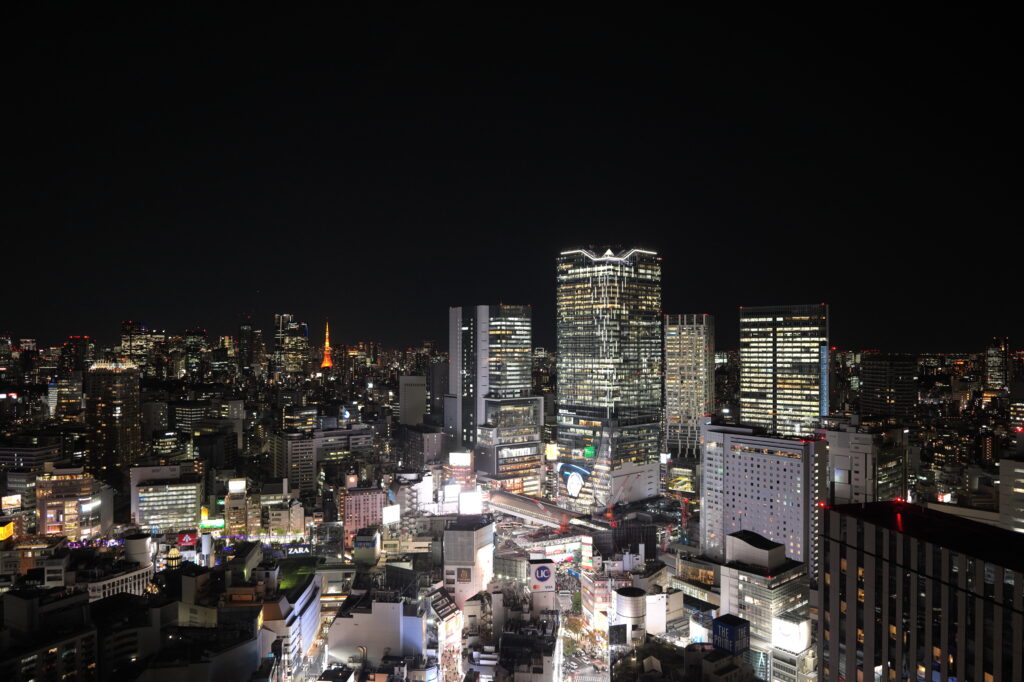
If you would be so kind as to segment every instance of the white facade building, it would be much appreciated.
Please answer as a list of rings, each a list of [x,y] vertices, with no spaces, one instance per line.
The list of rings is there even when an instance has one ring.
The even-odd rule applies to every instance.
[[[810,564],[812,576],[816,575],[817,551],[814,541],[820,526],[821,504],[825,504],[828,489],[825,442],[817,440],[774,438],[753,435],[753,429],[706,424],[702,428],[704,473],[701,484],[701,545],[704,556],[720,562],[725,560],[725,537],[737,531],[748,530],[784,545],[787,557]]]
[[[396,656],[424,655],[426,643],[426,616],[416,605],[405,604],[398,596],[387,593],[367,593],[359,595],[350,595],[330,627],[328,637],[328,662],[350,665],[366,660],[378,664],[385,653]]]
[[[445,528],[443,540],[444,572],[444,583],[447,590],[453,597],[459,608],[463,608],[467,600],[487,588],[493,577],[495,525],[492,518],[487,514],[477,516],[462,516]]]

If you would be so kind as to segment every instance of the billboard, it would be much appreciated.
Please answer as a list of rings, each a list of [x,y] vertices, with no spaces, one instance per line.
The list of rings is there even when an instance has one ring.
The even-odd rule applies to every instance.
[[[530,446],[508,446],[498,449],[497,453],[499,458],[501,459],[531,456],[538,454],[538,447],[532,445]]]
[[[14,532],[14,523],[15,522],[11,521],[3,525],[0,525],[0,540],[5,540],[13,536]]]
[[[22,505],[22,498],[21,494],[15,494],[4,496],[0,499],[0,510],[5,513],[8,511],[20,509]]]
[[[470,583],[472,580],[472,574],[471,576],[472,569],[469,567],[458,567],[456,580],[460,583]]]
[[[811,646],[811,627],[810,620],[796,617],[773,617],[772,628],[772,646],[797,654],[801,653]]]
[[[589,570],[593,570],[593,539],[591,535],[586,535],[581,538],[581,560],[580,564],[582,568]]]
[[[470,452],[451,452],[449,456],[449,464],[453,467],[471,467],[471,458],[472,456]]]
[[[245,493],[246,489],[247,479],[243,478],[239,479],[230,479],[228,482],[228,489],[229,493]]]
[[[560,462],[556,467],[558,474],[565,486],[566,490],[570,497],[578,497],[584,485],[591,475],[591,471],[578,465],[564,462]]]
[[[195,547],[197,543],[197,533],[194,531],[186,531],[178,533],[177,542],[179,547]]]
[[[550,561],[545,561],[541,562],[530,562],[530,587],[531,591],[540,592],[554,592],[556,589],[556,575],[554,563]]]
[[[401,509],[400,505],[389,505],[382,508],[382,523],[386,525],[400,522],[401,514]]]
[[[471,491],[459,493],[459,513],[463,515],[474,515],[483,513],[483,501],[480,489]]]

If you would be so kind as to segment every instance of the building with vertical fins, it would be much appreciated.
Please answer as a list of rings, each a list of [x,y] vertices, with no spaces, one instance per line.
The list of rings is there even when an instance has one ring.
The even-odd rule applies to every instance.
[[[323,358],[320,367],[323,369],[328,369],[333,367],[332,352],[330,344],[329,329],[329,320],[325,324],[325,339],[323,353]]]
[[[845,680],[1024,680],[1024,647],[1020,646],[1024,625],[1024,536],[1004,529],[898,501],[834,506],[825,511],[821,539],[821,600],[817,642],[821,681],[834,682]]]
[[[829,414],[829,346],[828,305],[823,304],[741,307],[739,316],[740,334],[740,419],[742,424],[764,428],[770,435],[791,436],[809,435],[818,427],[820,418]]]
[[[451,450],[471,450],[476,444],[478,426],[482,425],[486,399],[516,399],[529,397],[532,383],[532,314],[530,306],[501,304],[449,308],[449,392],[445,397],[445,431]]]
[[[560,462],[559,495],[564,503],[580,510],[657,495],[663,400],[662,374],[661,258],[653,251],[634,248],[617,252],[608,249],[602,253],[584,249],[565,251],[557,258],[557,438]]]
[[[703,314],[665,315],[664,329],[665,378],[664,383],[664,422],[665,450],[674,457],[695,458],[699,456],[700,418],[714,412],[714,321],[711,315]]]

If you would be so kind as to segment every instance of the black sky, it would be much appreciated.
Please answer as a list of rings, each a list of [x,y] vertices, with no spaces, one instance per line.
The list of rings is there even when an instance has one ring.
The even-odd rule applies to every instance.
[[[211,14],[201,5],[102,14],[93,5],[46,13],[33,7],[2,21],[8,75],[2,258],[6,279],[0,312],[0,330],[54,344],[68,333],[88,333],[113,342],[119,319],[133,317],[168,330],[196,325],[229,334],[239,312],[252,311],[269,329],[273,312],[292,312],[318,329],[327,315],[338,343],[377,338],[392,346],[444,338],[448,305],[502,301],[534,304],[536,343],[553,346],[554,255],[567,246],[612,243],[653,247],[663,254],[665,311],[717,313],[720,347],[735,347],[737,305],[829,301],[835,345],[908,350],[974,350],[998,333],[1021,339],[1018,209],[1010,190],[1020,182],[1019,54],[1008,17],[930,8],[923,14],[624,13],[599,15],[483,9],[445,13],[438,6],[325,14],[291,6],[271,15]]]

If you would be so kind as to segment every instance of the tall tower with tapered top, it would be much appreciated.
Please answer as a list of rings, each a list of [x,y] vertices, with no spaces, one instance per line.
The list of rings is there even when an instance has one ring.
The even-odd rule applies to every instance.
[[[329,320],[325,324],[325,341],[323,353],[323,357],[321,365],[321,369],[332,368],[333,365],[329,335]]]

